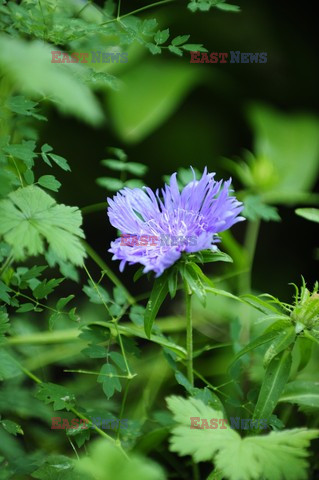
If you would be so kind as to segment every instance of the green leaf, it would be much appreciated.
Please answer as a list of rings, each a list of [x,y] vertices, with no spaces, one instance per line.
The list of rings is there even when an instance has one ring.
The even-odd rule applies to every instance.
[[[141,457],[131,452],[129,460],[125,458],[118,448],[113,445],[107,440],[100,440],[90,446],[90,455],[83,456],[76,466],[81,476],[79,480],[88,480],[81,475],[88,474],[91,478],[105,480],[109,478],[114,478],[114,480],[165,480],[166,476],[160,466],[146,457]]]
[[[300,216],[308,220],[319,223],[319,209],[313,208],[300,208],[295,210],[295,213]]]
[[[36,278],[41,275],[42,272],[47,269],[47,266],[39,266],[35,265],[29,269],[26,269],[20,278],[21,282],[26,282],[29,280]]]
[[[311,440],[317,438],[319,434],[319,430],[296,429],[279,432],[273,432],[267,435],[257,436],[248,436],[242,439],[237,432],[225,425],[226,429],[216,428],[191,429],[190,417],[194,417],[198,419],[217,420],[224,418],[223,414],[200,401],[191,398],[187,400],[181,397],[169,397],[167,401],[169,409],[174,413],[174,419],[177,424],[172,431],[171,450],[182,455],[192,455],[195,462],[206,461],[213,461],[215,470],[222,473],[221,477],[230,480],[255,480],[263,478],[263,480],[304,480],[308,479],[307,470],[308,464],[305,460],[308,454],[306,449],[309,445]]]
[[[23,161],[28,168],[32,168],[34,164],[34,158],[38,155],[34,151],[36,145],[33,140],[28,140],[30,141],[25,141],[21,144],[14,144],[3,148],[3,151],[8,154]],[[1,52],[0,55],[1,58]]]
[[[124,162],[119,160],[109,159],[103,159],[105,160],[101,160],[101,164],[115,171],[125,171],[127,166],[128,165]]]
[[[117,303],[119,305],[123,305],[125,304],[127,300],[127,296],[125,290],[121,287],[116,286],[116,287],[113,288],[113,296],[116,304]]]
[[[72,294],[67,297],[61,298],[59,299],[56,305],[56,309],[60,311],[62,311],[67,304],[76,296]]]
[[[179,273],[177,268],[172,268],[168,275],[168,291],[169,289],[170,297],[173,299],[175,297],[177,289],[178,283],[178,273]]]
[[[181,271],[184,278],[192,292],[198,297],[201,303],[205,306],[206,302],[206,291],[204,285],[198,272],[197,267],[200,268],[196,264],[190,263],[185,265],[185,268]]]
[[[145,165],[140,163],[134,162],[130,162],[126,163],[126,170],[132,174],[135,175],[140,176],[144,176],[148,170],[148,167]]]
[[[84,473],[79,474],[76,469],[77,464],[71,459],[65,456],[61,455],[53,455],[48,457],[43,464],[32,473],[32,478],[43,480],[92,480],[92,478]]]
[[[237,13],[240,12],[240,8],[239,6],[225,3],[219,3],[216,5],[216,9],[217,8],[224,11],[233,12]]]
[[[43,175],[38,179],[38,183],[43,187],[53,191],[57,192],[61,186],[61,183],[52,175]]]
[[[160,307],[167,295],[168,291],[168,281],[167,274],[165,271],[160,277],[155,279],[150,297],[146,306],[144,320],[144,326],[145,332],[148,338],[150,338],[153,324]]]
[[[37,108],[38,103],[32,101],[21,95],[16,96],[12,96],[7,100],[6,105],[12,112],[18,114],[18,115],[31,116],[39,120],[47,120],[45,117],[37,113],[36,106]]]
[[[182,44],[186,42],[190,37],[190,35],[182,35],[174,38],[171,43],[173,46],[177,46]]]
[[[5,283],[0,280],[0,300],[1,300],[6,303],[10,304],[10,297],[8,294],[8,293],[10,290],[10,289]]]
[[[48,155],[59,167],[65,171],[71,171],[71,169],[66,159],[58,155],[52,153],[48,153]]]
[[[281,331],[280,331],[266,352],[264,356],[263,364],[265,368],[267,367],[274,357],[275,357],[281,352],[288,347],[295,341],[296,335],[295,329],[292,325],[286,329]]]
[[[254,150],[257,158],[265,158],[273,170],[272,177],[274,181],[263,194],[264,198],[271,203],[296,203],[298,194],[312,189],[316,180],[319,167],[318,159],[319,151],[319,123],[318,119],[310,115],[299,114],[295,115],[283,113],[262,105],[252,105],[248,111],[249,118],[255,135]]]
[[[48,280],[46,279],[40,283],[34,288],[33,293],[34,297],[39,300],[39,299],[46,298],[49,294],[53,292],[58,285],[65,279],[61,278],[59,279],[52,279]]]
[[[202,44],[185,44],[180,47],[187,51],[194,51],[203,52],[207,52],[209,51],[205,48],[204,48]]]
[[[233,263],[233,261],[231,257],[227,254],[223,252],[219,251],[203,250],[199,252],[198,259],[201,263],[208,263],[220,261]]]
[[[78,64],[51,63],[52,55],[52,45],[46,44],[42,41],[34,40],[29,41],[15,38],[5,35],[0,35],[0,66],[2,71],[17,89],[31,96],[51,98],[63,113],[70,113],[92,124],[97,125],[103,120],[103,113],[96,99],[90,89],[81,78],[86,75],[85,66]],[[11,58],[15,58],[14,63]],[[36,57],[37,61],[33,62]]]
[[[82,353],[90,358],[105,358],[107,355],[107,351],[105,347],[98,345],[91,345],[83,350],[82,349]]]
[[[183,56],[183,51],[179,48],[175,46],[171,45],[169,45],[168,48],[170,52],[175,54],[179,56]]]
[[[296,380],[287,384],[278,402],[286,402],[298,405],[302,407],[306,407],[312,409],[319,409],[319,383],[310,381],[300,380]]]
[[[15,436],[18,434],[19,434],[23,435],[24,433],[20,425],[13,421],[9,420],[1,420],[0,423],[5,430],[9,433]]]
[[[143,306],[137,305],[133,305],[130,310],[129,317],[132,322],[139,327],[143,327],[144,323],[144,319],[145,309]]]
[[[0,348],[0,380],[3,380],[15,377],[19,375],[21,375],[21,369],[19,365],[12,355],[10,355],[7,351],[2,348],[1,350]]]
[[[256,195],[247,195],[244,200],[244,209],[242,215],[249,220],[254,221],[260,219],[266,221],[280,221],[281,219],[276,208],[272,206],[268,205],[262,201],[260,197]]]
[[[0,201],[0,216],[2,220],[0,226],[0,233],[8,244],[12,246],[12,252],[16,260],[22,260],[29,256],[44,253],[44,241],[45,239],[57,257],[64,261],[69,261],[76,265],[81,265],[86,254],[79,238],[85,237],[81,228],[82,218],[80,210],[75,207],[71,207],[56,203],[54,199],[37,186],[32,185],[18,190],[9,194],[8,198]]]
[[[23,313],[28,312],[34,310],[35,306],[35,304],[31,303],[25,303],[20,305],[19,309],[15,310],[19,313]]]
[[[147,43],[146,46],[153,55],[160,54],[162,50],[159,46],[152,43]]]
[[[110,357],[113,361],[122,371],[122,372],[126,373],[127,371],[123,355],[117,352],[112,351],[109,355]]]
[[[102,367],[99,375],[97,381],[98,383],[102,383],[102,387],[104,392],[108,399],[112,397],[116,391],[121,392],[122,389],[121,384],[117,375],[117,371],[115,367],[109,363],[105,363]]]
[[[96,183],[100,186],[110,191],[117,191],[121,189],[124,185],[123,181],[120,180],[115,178],[109,177],[101,177],[96,179]]]
[[[123,87],[119,92],[109,92],[108,102],[115,130],[124,141],[131,143],[139,142],[149,135],[171,115],[178,107],[186,95],[200,78],[200,73],[189,65],[182,65],[171,62],[161,62],[161,69],[155,62],[143,62],[137,69],[131,68],[122,75]]]
[[[0,310],[0,343],[4,340],[5,336],[5,334],[9,332],[10,328],[9,317],[5,310]]]
[[[212,409],[210,406],[204,404],[201,400],[192,398],[186,399],[175,396],[171,396],[166,399],[169,408],[173,413],[175,422],[178,424],[172,431],[173,436],[171,439],[171,450],[177,452],[181,455],[192,455],[196,462],[212,460],[214,455],[221,449],[225,448],[230,442],[240,438],[237,432],[232,429],[226,424],[224,429],[218,428],[213,430],[211,429],[199,429],[195,428],[191,429],[191,417],[198,417],[201,419],[207,419],[209,424],[210,419],[217,419],[217,421],[224,418],[224,414],[220,411]],[[198,425],[201,426],[200,420]]]
[[[65,409],[69,410],[71,406],[74,406],[75,400],[74,394],[69,392],[69,390],[62,386],[52,383],[42,383],[38,385],[38,389],[35,395],[37,399],[42,400],[45,404],[49,404],[53,403],[53,407],[54,411],[62,410]]]
[[[268,419],[273,412],[278,402],[284,388],[289,378],[292,360],[290,351],[284,350],[282,353],[272,359],[266,370],[264,378],[253,415],[253,419]]]
[[[271,341],[277,336],[281,333],[277,330],[273,330],[271,331],[266,333],[258,337],[252,341],[241,350],[237,353],[233,359],[232,364],[233,364],[238,361],[238,359],[242,357],[244,355],[260,346],[270,342]]]
[[[89,298],[90,302],[97,304],[101,304],[110,302],[110,297],[108,293],[102,286],[96,284],[94,285],[87,285],[83,287],[83,291]]]
[[[168,39],[170,34],[169,29],[168,27],[167,29],[166,29],[162,31],[158,30],[155,35],[154,38],[154,42],[155,40],[156,44],[161,44],[165,43]]]

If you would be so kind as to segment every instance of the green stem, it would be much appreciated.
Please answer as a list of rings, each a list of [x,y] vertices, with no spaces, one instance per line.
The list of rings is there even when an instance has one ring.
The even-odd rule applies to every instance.
[[[102,211],[106,209],[108,205],[107,202],[101,202],[99,203],[98,203],[86,206],[81,208],[81,211],[83,215],[99,211]]]
[[[78,337],[81,332],[77,329],[65,329],[67,330],[48,331],[18,336],[12,337],[8,337],[6,343],[10,345],[37,344],[42,344],[59,343],[68,342],[76,339],[80,340]]]
[[[192,304],[191,306],[192,293],[190,293],[188,285],[186,281],[184,281],[185,294],[186,304],[186,339],[187,361],[187,373],[188,379],[191,385],[194,386],[193,363],[193,342],[192,319]]]
[[[92,259],[101,269],[111,281],[112,281],[114,285],[122,289],[125,293],[128,301],[131,305],[136,303],[134,297],[132,296],[113,272],[102,259],[95,251],[86,241],[82,240],[81,241],[81,242],[85,249],[87,253]]]
[[[145,10],[151,8],[161,5],[173,2],[174,0],[161,0],[161,1],[150,4],[130,12],[121,16],[108,21],[101,24],[99,25],[106,25],[115,21],[117,21],[121,20],[126,17],[130,16]]]
[[[251,290],[251,278],[253,262],[255,254],[257,242],[260,226],[260,221],[259,219],[255,221],[251,221],[248,223],[244,243],[244,247],[248,257],[247,256],[248,271],[239,278],[239,293],[242,294],[249,293]]]
[[[247,263],[248,271],[239,277],[239,294],[250,293],[251,289],[251,284],[252,270],[255,253],[260,226],[260,220],[258,220],[249,222],[247,227],[244,244],[244,247],[247,254]],[[241,315],[240,313],[241,323],[241,329],[239,341],[240,341],[241,345],[245,345],[249,342],[250,334],[250,313],[248,308],[245,304],[241,309]]]
[[[115,440],[94,424],[87,418],[73,407],[68,408],[79,418],[84,420],[87,424],[91,426],[103,437],[107,439],[117,447],[125,457],[127,459],[129,459],[128,455],[126,454],[118,440]],[[40,378],[35,375],[27,369],[20,365],[20,367],[23,373],[38,384],[42,384],[43,383]]]
[[[14,255],[10,254],[5,261],[2,266],[0,270],[0,279],[1,277],[5,271],[11,264],[13,260],[13,256]]]

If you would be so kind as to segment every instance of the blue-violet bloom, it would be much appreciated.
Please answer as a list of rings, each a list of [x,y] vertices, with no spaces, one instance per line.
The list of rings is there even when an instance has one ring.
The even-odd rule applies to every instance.
[[[184,252],[190,253],[208,249],[217,250],[215,243],[219,241],[218,234],[245,218],[239,215],[244,205],[231,195],[231,179],[224,182],[214,180],[215,173],[208,173],[206,166],[201,179],[197,181],[193,170],[194,179],[179,192],[175,172],[170,179],[170,185],[166,185],[161,191],[154,192],[148,187],[130,189],[126,187],[119,191],[112,199],[108,199],[108,214],[111,224],[123,234],[136,238],[135,242],[123,242],[123,236],[112,242],[109,250],[113,255],[112,259],[121,261],[120,270],[124,269],[127,261],[130,265],[138,263],[144,265],[144,273],[154,271],[157,277],[178,260]],[[179,242],[166,240],[177,238],[185,240]],[[148,237],[153,238],[152,243],[143,241]]]

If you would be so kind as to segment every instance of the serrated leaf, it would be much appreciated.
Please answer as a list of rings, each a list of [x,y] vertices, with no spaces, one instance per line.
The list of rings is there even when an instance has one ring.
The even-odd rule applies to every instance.
[[[179,48],[177,46],[169,45],[168,48],[170,52],[175,54],[179,56],[183,56],[183,51]]]
[[[19,434],[23,435],[24,433],[20,425],[13,421],[9,420],[1,420],[0,423],[5,430],[9,433],[15,436],[18,434]]]
[[[83,291],[89,298],[90,302],[97,304],[101,304],[106,303],[110,301],[110,297],[106,290],[101,286],[96,284],[95,286],[93,285],[87,285],[83,287]]]
[[[159,46],[152,43],[147,43],[146,46],[153,55],[160,54],[162,50]]]
[[[192,455],[195,461],[213,461],[215,470],[221,473],[223,478],[230,480],[255,480],[263,478],[265,480],[306,480],[308,463],[304,460],[308,453],[306,449],[309,445],[311,440],[318,437],[319,430],[295,429],[276,432],[261,436],[249,436],[242,439],[237,432],[225,425],[225,429],[218,428],[190,429],[190,417],[201,419],[223,419],[222,413],[206,405],[202,402],[191,398],[187,400],[180,397],[169,397],[167,401],[169,409],[173,412],[177,426],[172,429],[171,450],[182,455]]]
[[[47,297],[50,293],[52,293],[57,286],[65,279],[61,278],[59,279],[52,279],[48,280],[46,279],[38,284],[33,290],[33,294],[35,298],[39,300],[40,299]]]
[[[64,309],[64,307],[76,296],[72,294],[67,297],[59,299],[56,305],[56,309],[60,311]]]
[[[97,383],[102,383],[103,390],[108,399],[112,397],[116,391],[121,392],[122,389],[121,384],[117,375],[117,371],[115,367],[109,363],[105,363],[102,367],[99,375],[97,379]]]
[[[10,155],[23,161],[28,168],[32,168],[34,164],[34,158],[38,155],[34,151],[36,145],[33,140],[28,140],[30,141],[25,141],[21,144],[14,144],[4,147],[3,151]]]
[[[169,29],[164,29],[166,30],[160,31],[160,30],[156,32],[155,37],[154,35],[154,40],[157,44],[161,44],[165,43],[168,39],[170,34]]]
[[[47,404],[53,403],[53,407],[55,411],[66,409],[69,410],[70,406],[74,406],[75,398],[74,394],[69,392],[69,390],[62,386],[52,383],[44,383],[44,382],[38,385],[38,390],[35,396],[40,400]]]
[[[43,175],[38,179],[38,183],[43,187],[53,191],[57,192],[61,186],[61,183],[52,175]]]
[[[259,196],[255,195],[248,195],[244,200],[244,209],[242,213],[247,219],[254,221],[260,219],[266,221],[279,221],[282,219],[278,213],[277,208],[267,204],[263,202]]]
[[[22,260],[29,256],[44,253],[44,240],[46,240],[57,257],[64,261],[69,261],[76,265],[81,265],[86,254],[84,248],[79,239],[85,237],[81,227],[82,219],[81,213],[77,207],[69,207],[62,204],[57,204],[54,199],[37,186],[32,185],[17,190],[9,194],[8,198],[0,201],[0,216],[2,220],[0,226],[0,233],[8,244],[12,246],[12,252],[15,259]]]
[[[71,171],[71,169],[66,159],[58,155],[52,153],[48,153],[48,155],[59,167],[65,171]]]

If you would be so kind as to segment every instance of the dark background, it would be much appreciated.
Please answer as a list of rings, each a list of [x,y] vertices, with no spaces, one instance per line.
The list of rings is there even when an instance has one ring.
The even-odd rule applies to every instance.
[[[106,157],[107,146],[118,146],[124,148],[130,160],[145,163],[150,167],[145,180],[151,187],[161,187],[163,174],[172,174],[177,168],[192,165],[201,170],[206,165],[220,177],[230,175],[221,168],[220,156],[232,157],[241,155],[243,149],[252,150],[252,133],[245,114],[246,106],[255,101],[265,103],[288,113],[302,112],[318,114],[318,69],[316,43],[317,19],[311,8],[289,2],[243,0],[238,2],[242,11],[236,14],[213,9],[208,13],[192,13],[187,10],[185,1],[179,1],[145,12],[145,16],[161,18],[164,26],[169,26],[173,34],[190,33],[192,42],[203,43],[209,51],[224,52],[235,50],[246,52],[268,52],[267,64],[192,64],[192,68],[203,70],[203,81],[189,93],[179,108],[151,134],[140,142],[133,145],[127,144],[120,139],[112,125],[111,114],[106,110],[107,123],[96,130],[71,118],[61,116],[54,110],[50,111],[50,118],[42,132],[42,141],[51,144],[57,153],[67,158],[72,168],[72,176],[67,173],[60,175],[63,186],[59,194],[59,201],[82,207],[86,205],[104,201],[109,194],[95,183],[95,178],[107,174],[99,162]],[[318,246],[317,225],[296,216],[293,208],[280,207],[281,223],[262,223],[253,270],[253,288],[269,292],[287,301],[293,292],[287,283],[294,282],[300,285],[300,273],[304,276],[310,288],[316,278],[318,263],[314,258],[315,250]],[[112,256],[107,251],[110,241],[115,235],[115,230],[110,226],[105,211],[100,211],[86,216],[84,222],[85,231],[89,242],[110,265]],[[160,57],[153,57],[160,67],[163,57],[170,62],[190,62],[188,53],[182,60],[166,52]],[[126,266],[124,280],[133,292],[140,290],[141,286],[132,286],[132,274],[136,270]],[[122,14],[142,6],[146,2],[122,2]],[[243,237],[245,226],[241,224],[234,227],[233,232],[240,241]],[[112,267],[117,272],[119,262],[113,262]]]

